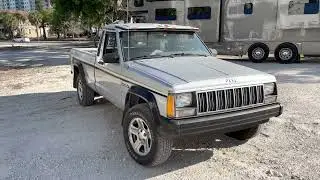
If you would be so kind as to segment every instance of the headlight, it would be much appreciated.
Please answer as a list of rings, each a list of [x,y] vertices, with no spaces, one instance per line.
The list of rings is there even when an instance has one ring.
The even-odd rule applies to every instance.
[[[196,114],[196,107],[192,107],[193,103],[193,94],[191,93],[183,93],[179,94],[172,94],[168,96],[167,101],[167,116],[173,118],[178,118],[192,116]]]
[[[177,108],[180,108],[190,106],[192,103],[192,94],[190,93],[182,93],[184,94],[179,94],[175,95],[175,104]]]
[[[276,93],[275,88],[276,88],[275,83],[266,83],[268,84],[264,84],[264,95],[266,96],[271,95],[275,95],[275,91]]]

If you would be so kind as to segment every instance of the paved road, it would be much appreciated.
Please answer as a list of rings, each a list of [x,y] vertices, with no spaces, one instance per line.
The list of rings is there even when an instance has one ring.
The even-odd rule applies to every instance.
[[[6,66],[6,70],[0,72],[0,179],[147,179],[240,179],[320,179],[319,161],[320,157],[319,147],[320,143],[320,93],[320,61],[309,61],[301,64],[283,65],[272,62],[257,64],[241,60],[231,60],[233,62],[274,74],[279,78],[279,99],[285,106],[285,113],[279,118],[274,118],[262,127],[262,133],[257,137],[247,142],[237,141],[222,135],[212,135],[208,134],[204,137],[189,137],[177,141],[172,155],[167,163],[159,167],[153,168],[145,168],[136,164],[129,156],[124,146],[120,121],[122,116],[121,111],[105,100],[96,100],[96,105],[89,107],[82,107],[78,105],[75,91],[71,86],[72,79],[68,62],[67,52],[63,50],[34,49],[36,50],[8,51],[0,54],[0,67]],[[17,65],[22,65],[21,69],[11,68]],[[41,69],[32,67],[41,64]]]
[[[44,42],[36,43],[38,42],[26,43],[14,43],[15,47],[12,48],[9,42],[0,42],[0,69],[17,68],[23,68],[36,67],[47,66],[66,65],[70,63],[68,58],[70,49],[73,48],[89,47],[93,47],[93,43],[90,41],[54,41],[50,42]]]
[[[7,41],[4,42],[0,42],[0,51],[1,49],[1,48],[5,48],[20,47],[61,47],[70,47],[80,45],[86,45],[91,44],[92,46],[92,42],[90,41],[82,40],[84,41],[42,41],[36,42],[38,41],[33,41],[29,43],[18,43]]]
[[[237,60],[233,59],[229,61],[255,69],[272,74],[276,76],[278,81],[282,83],[297,83],[301,84],[306,83],[319,83],[320,81],[319,76],[320,78],[320,58],[307,58],[307,59],[302,62],[303,63],[285,64],[280,64],[271,59],[271,60],[268,61],[260,64],[252,63],[248,60],[241,60],[237,59]]]
[[[5,68],[13,68],[11,67],[18,68],[23,68],[34,67],[47,66],[66,65],[69,63],[68,60],[68,54],[69,50],[58,49],[54,49],[36,48],[38,49],[31,48],[33,49],[11,50],[2,50],[0,54],[0,67]]]

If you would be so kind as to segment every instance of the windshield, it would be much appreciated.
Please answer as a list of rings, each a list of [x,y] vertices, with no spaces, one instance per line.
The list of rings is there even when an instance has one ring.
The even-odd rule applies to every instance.
[[[122,48],[125,62],[126,61],[144,59],[162,57],[189,56],[210,56],[209,52],[205,46],[199,38],[194,32],[178,32],[173,31],[169,32],[161,31],[137,31],[131,32],[128,39],[128,32],[124,32],[120,35],[121,39]],[[128,40],[130,44],[129,53],[128,51]]]

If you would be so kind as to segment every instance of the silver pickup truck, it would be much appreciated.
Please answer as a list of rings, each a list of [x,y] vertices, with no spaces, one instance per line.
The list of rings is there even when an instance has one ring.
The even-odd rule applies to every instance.
[[[212,133],[223,133],[240,140],[246,140],[254,136],[258,131],[260,125],[266,122],[271,118],[282,114],[282,107],[277,101],[277,86],[275,77],[265,73],[222,60],[216,58],[212,50],[208,49],[197,34],[198,29],[186,26],[155,24],[124,24],[119,23],[105,26],[98,48],[79,48],[71,50],[71,65],[74,78],[73,86],[77,89],[79,103],[84,106],[93,105],[95,97],[102,96],[108,100],[123,111],[122,124],[126,148],[133,159],[142,165],[153,166],[163,163],[168,159],[171,153],[173,138],[207,132]]]

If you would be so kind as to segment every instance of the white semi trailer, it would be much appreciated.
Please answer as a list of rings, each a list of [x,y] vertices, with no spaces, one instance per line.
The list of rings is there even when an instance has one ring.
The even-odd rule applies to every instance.
[[[219,54],[238,55],[243,55],[248,54],[249,58],[254,62],[262,62],[269,57],[269,53],[273,53],[278,61],[282,63],[289,63],[299,61],[301,56],[320,56],[320,29],[319,0],[131,0],[129,3],[129,10],[133,19],[138,22],[145,22],[188,25],[194,26],[200,28],[200,35],[207,45],[218,50]]]

